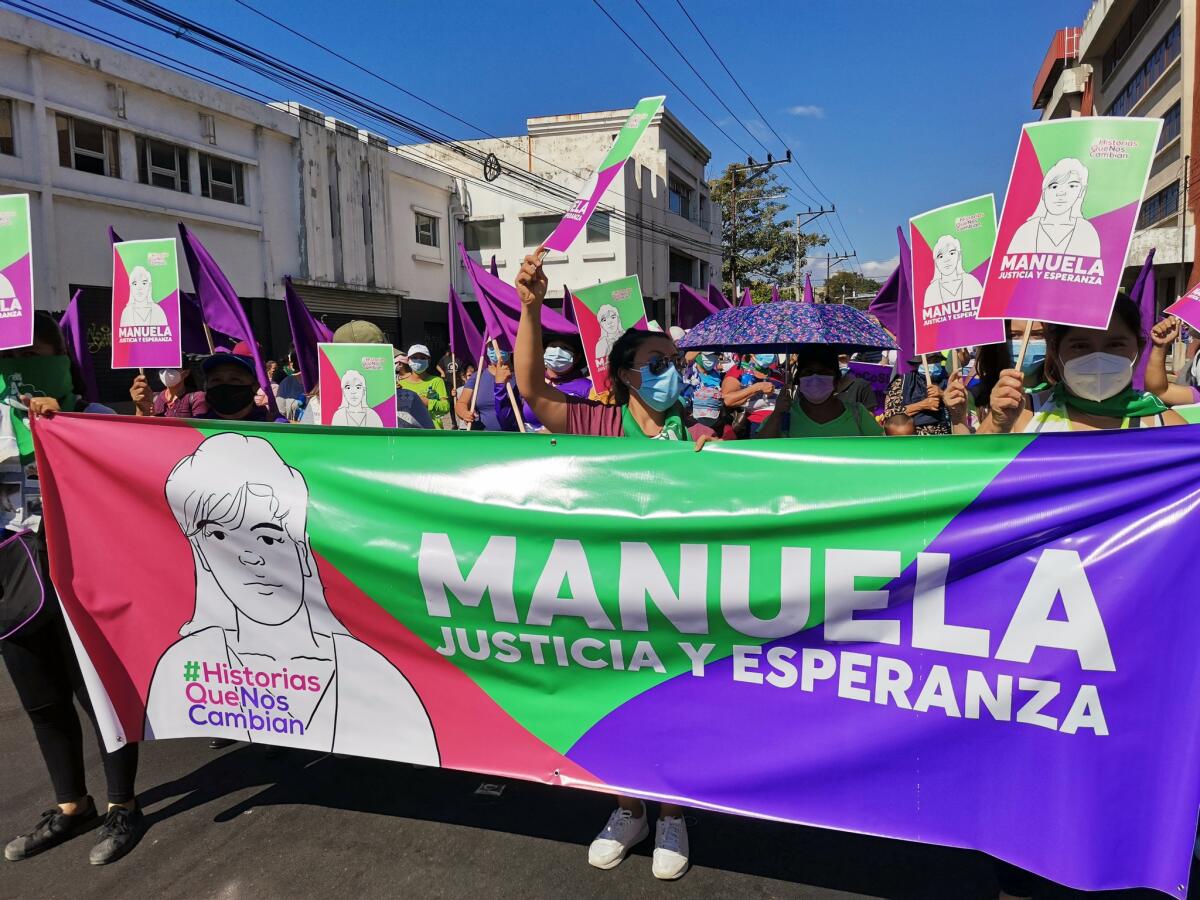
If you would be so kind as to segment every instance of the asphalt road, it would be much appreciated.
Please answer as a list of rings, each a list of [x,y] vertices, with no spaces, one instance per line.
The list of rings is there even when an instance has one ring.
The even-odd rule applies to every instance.
[[[477,795],[482,778],[472,774],[294,751],[267,760],[264,748],[239,745],[213,752],[202,740],[142,744],[138,794],[150,824],[141,844],[127,858],[102,869],[87,865],[92,839],[86,835],[30,860],[0,864],[0,898],[30,900],[139,897],[237,900],[283,898],[572,898],[800,898],[822,900],[873,897],[967,900],[997,896],[990,862],[980,854],[702,812],[689,819],[693,867],[680,882],[658,883],[650,873],[650,841],[612,872],[597,871],[586,864],[586,847],[607,816],[612,802],[604,795],[511,781],[499,799]],[[47,775],[5,669],[0,665],[0,836],[5,840],[30,826],[53,799]],[[90,789],[102,800],[105,787],[90,727],[86,739]],[[1091,895],[1056,890],[1053,899],[1162,897],[1146,891]]]

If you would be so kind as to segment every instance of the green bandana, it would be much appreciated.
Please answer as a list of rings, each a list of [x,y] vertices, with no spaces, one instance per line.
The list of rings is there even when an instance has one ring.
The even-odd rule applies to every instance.
[[[1120,394],[1102,401],[1091,401],[1076,396],[1066,390],[1064,384],[1060,383],[1054,387],[1053,398],[1060,408],[1068,407],[1087,414],[1120,419],[1130,419],[1161,414],[1167,410],[1166,405],[1152,394],[1127,388]]]
[[[676,406],[670,410],[664,420],[662,432],[654,437],[661,439],[673,439],[681,441],[688,440],[688,434],[683,424],[680,406]],[[622,420],[624,435],[628,437],[647,437],[634,418],[627,404],[622,409]]]
[[[28,413],[14,405],[21,402],[19,398],[24,395],[54,397],[64,411],[74,412],[79,398],[74,393],[69,359],[65,356],[23,357],[0,358],[0,401],[6,405],[3,413],[9,420],[7,427],[0,427],[0,431],[11,434],[15,439],[22,464],[33,462],[33,444],[28,422]]]

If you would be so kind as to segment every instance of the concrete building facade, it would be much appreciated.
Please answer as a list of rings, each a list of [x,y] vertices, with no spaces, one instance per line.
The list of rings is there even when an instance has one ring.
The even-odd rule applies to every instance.
[[[720,214],[712,205],[705,175],[711,152],[665,107],[654,117],[624,170],[605,193],[587,231],[566,254],[551,253],[546,260],[551,301],[561,301],[565,287],[583,286],[633,274],[639,275],[649,313],[665,325],[671,323],[680,283],[702,288],[721,272]],[[487,264],[494,255],[501,276],[515,272],[523,257],[549,235],[573,197],[580,192],[631,111],[627,109],[529,118],[526,135],[465,142],[485,154],[494,154],[504,173],[493,184],[483,180],[477,163],[439,145],[420,145],[407,151],[463,174],[460,188],[462,239],[472,257]],[[455,260],[455,287],[465,298],[471,294],[463,266]]]
[[[1126,263],[1125,284],[1129,287],[1151,249],[1155,250],[1155,272],[1160,309],[1196,283],[1196,214],[1200,196],[1194,185],[1200,157],[1200,135],[1194,127],[1196,112],[1196,43],[1198,35],[1196,0],[1094,0],[1081,27],[1065,28],[1055,34],[1034,85],[1034,106],[1045,119],[1084,115],[1159,117],[1165,122]]]

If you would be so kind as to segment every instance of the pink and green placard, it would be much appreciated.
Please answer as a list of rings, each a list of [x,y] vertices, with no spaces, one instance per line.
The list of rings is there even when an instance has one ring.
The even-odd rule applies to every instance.
[[[182,361],[177,241],[173,238],[121,241],[113,244],[112,332],[112,368],[180,368]]]
[[[995,260],[988,272],[979,318],[1024,319],[1094,328],[1107,328],[1120,283],[1130,242],[1162,126],[1160,118],[1086,117],[1027,124],[1023,128],[998,229]]]
[[[577,324],[596,392],[602,395],[610,389],[608,357],[617,339],[629,328],[648,330],[648,325],[638,275],[633,275],[619,279],[572,291],[571,295]]]
[[[1001,320],[982,320],[977,318],[996,234],[995,196],[988,194],[945,206],[914,217],[910,221],[915,352],[919,354],[939,352],[961,347],[1001,342],[1007,337]]]
[[[32,269],[32,250],[29,194],[0,195],[0,350],[25,347],[32,343],[34,303]]]
[[[665,102],[665,95],[640,99],[618,134],[612,147],[579,196],[544,243],[545,249],[565,252],[585,227],[605,191],[620,172],[654,117]]]
[[[395,428],[397,424],[394,348],[389,344],[369,344],[321,343],[317,345],[318,360],[321,424],[354,427]]]

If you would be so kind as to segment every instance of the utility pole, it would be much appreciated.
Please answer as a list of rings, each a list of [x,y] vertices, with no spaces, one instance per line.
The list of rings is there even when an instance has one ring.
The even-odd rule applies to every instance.
[[[832,267],[842,262],[853,258],[857,256],[857,251],[847,254],[841,254],[835,255],[826,253],[826,302],[828,302],[828,283],[830,278]]]
[[[730,259],[732,295],[735,299],[738,295],[737,272],[737,188],[738,172],[744,172],[749,173],[750,177],[763,173],[778,165],[792,162],[792,154],[789,148],[784,159],[775,161],[769,152],[766,163],[758,164],[749,156],[745,165],[737,164],[731,166],[731,195],[730,199],[731,213],[731,236]]]
[[[810,224],[822,215],[829,214],[836,212],[836,205],[827,210],[823,208],[815,210],[809,208],[803,213],[798,213],[796,217],[796,247],[794,267],[794,286],[797,302],[802,300],[801,289],[800,272],[802,255],[801,238],[802,228]],[[801,221],[804,216],[808,217],[805,221]]]

